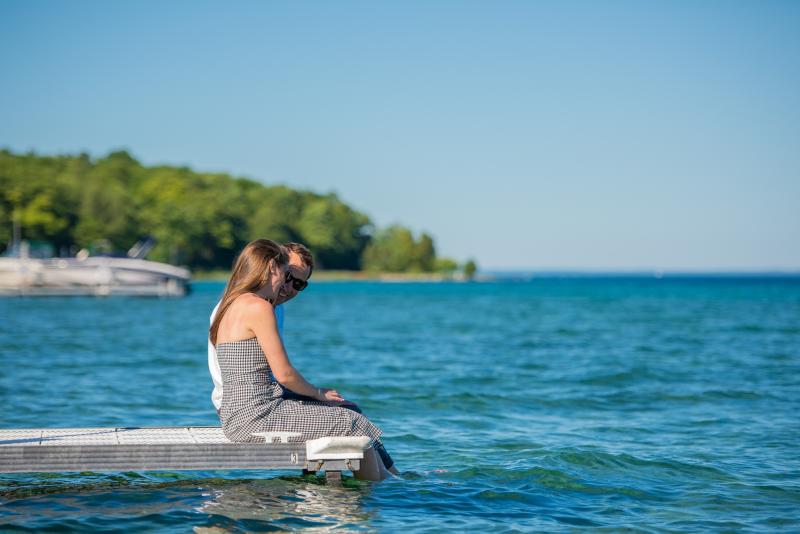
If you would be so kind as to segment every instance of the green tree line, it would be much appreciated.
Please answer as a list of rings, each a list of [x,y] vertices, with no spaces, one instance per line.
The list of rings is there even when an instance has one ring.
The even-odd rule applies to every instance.
[[[378,230],[368,216],[350,207],[333,194],[320,194],[218,173],[196,172],[186,167],[164,166],[144,166],[125,151],[113,152],[102,158],[93,159],[87,154],[49,156],[0,150],[0,248],[11,242],[14,223],[21,229],[22,238],[48,242],[58,251],[74,251],[103,243],[114,251],[126,250],[141,237],[153,236],[157,243],[148,258],[203,269],[228,269],[238,251],[253,238],[266,237],[282,242],[295,241],[304,243],[311,249],[320,268],[328,269],[409,272],[455,271],[458,266],[454,261],[436,256],[433,238],[424,233],[417,237],[401,225]]]

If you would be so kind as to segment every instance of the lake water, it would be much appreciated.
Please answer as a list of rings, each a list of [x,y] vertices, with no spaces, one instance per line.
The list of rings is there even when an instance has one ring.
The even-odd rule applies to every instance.
[[[293,363],[316,385],[334,387],[353,400],[384,430],[384,441],[404,476],[375,485],[347,479],[343,488],[294,472],[95,473],[0,475],[0,531],[246,532],[279,530],[412,532],[471,531],[502,532],[598,530],[669,531],[800,531],[800,278],[544,278],[526,282],[446,284],[314,283],[287,307],[285,339]],[[221,291],[222,283],[197,283],[191,296],[173,300],[134,298],[13,298],[0,300],[0,427],[215,425],[205,353],[207,317]]]

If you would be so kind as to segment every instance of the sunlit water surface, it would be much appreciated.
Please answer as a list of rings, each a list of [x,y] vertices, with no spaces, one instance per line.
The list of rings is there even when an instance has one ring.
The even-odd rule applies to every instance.
[[[239,532],[288,530],[401,531],[484,530],[488,532],[601,530],[684,531],[799,531],[800,520],[800,279],[555,279],[517,283],[431,284],[317,283],[287,306],[286,343],[293,362],[313,383],[336,388],[353,400],[385,431],[385,442],[404,476],[375,485],[346,480],[343,488],[294,472],[95,473],[0,475],[0,530]],[[196,283],[192,295],[182,299],[108,298],[13,298],[0,300],[0,427],[209,425],[218,423],[209,399],[211,385],[206,366],[205,341],[208,314],[223,288],[219,283]]]

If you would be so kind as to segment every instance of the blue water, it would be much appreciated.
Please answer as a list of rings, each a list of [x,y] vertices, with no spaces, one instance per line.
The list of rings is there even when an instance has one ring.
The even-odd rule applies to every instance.
[[[293,363],[315,384],[334,387],[353,400],[385,431],[385,442],[404,477],[374,485],[349,479],[342,488],[291,471],[0,475],[0,530],[239,532],[315,529],[353,531],[620,531],[800,531],[800,278],[613,278],[549,279],[520,283],[428,284],[316,283],[287,307],[286,342]],[[207,317],[223,286],[199,282],[188,298],[169,300],[132,298],[16,298],[0,300],[0,427],[178,425],[215,424],[205,352]]]

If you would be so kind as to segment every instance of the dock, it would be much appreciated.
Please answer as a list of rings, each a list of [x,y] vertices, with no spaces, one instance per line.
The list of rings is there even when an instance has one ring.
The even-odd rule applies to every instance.
[[[297,433],[273,432],[255,434],[264,442],[252,443],[240,443],[228,441],[220,427],[135,427],[131,428],[88,428],[0,429],[0,473],[113,471],[184,470],[281,470],[296,469],[314,472],[323,471],[331,479],[340,479],[342,471],[358,470],[365,451],[372,445],[370,437],[325,437],[304,442]]]

